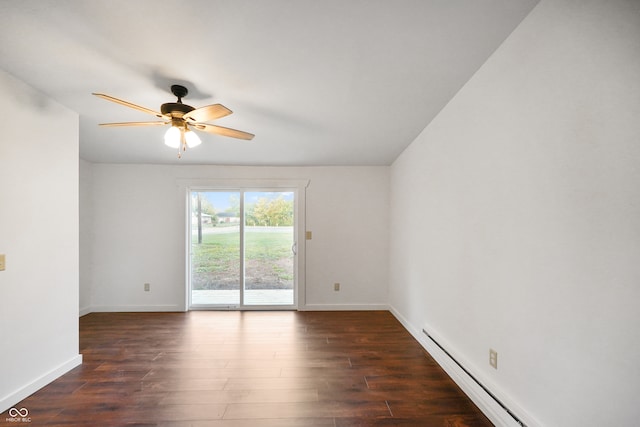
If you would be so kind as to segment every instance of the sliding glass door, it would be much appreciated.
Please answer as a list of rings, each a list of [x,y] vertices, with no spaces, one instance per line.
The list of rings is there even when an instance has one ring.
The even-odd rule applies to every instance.
[[[294,227],[294,193],[281,191],[273,192],[244,192],[244,293],[244,305],[294,305],[294,270],[295,250]]]
[[[240,193],[223,191],[192,191],[190,197],[191,224],[190,229],[190,274],[191,306],[240,306],[240,299],[241,277],[240,273],[241,263]]]
[[[295,191],[278,190],[272,191],[232,190],[190,190],[190,200],[189,289],[190,309],[234,309],[267,308],[280,309],[296,308],[296,271],[297,257],[296,244]]]

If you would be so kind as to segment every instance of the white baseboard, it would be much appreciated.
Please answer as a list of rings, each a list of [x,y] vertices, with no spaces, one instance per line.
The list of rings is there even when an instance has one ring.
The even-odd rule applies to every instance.
[[[0,413],[2,413],[9,409],[14,405],[26,398],[74,368],[82,364],[82,355],[78,354],[59,366],[41,376],[17,390],[8,394],[0,400]]]
[[[497,426],[512,427],[521,427],[509,413],[486,391],[481,387],[450,357],[430,339],[425,335],[421,328],[419,329],[410,324],[392,305],[389,310],[407,330],[425,349],[463,391],[489,419],[493,423]],[[529,427],[538,427],[541,425],[520,407],[513,402],[500,398],[512,411],[517,411],[517,416]],[[496,387],[487,381],[482,381],[483,385],[490,390]]]
[[[185,312],[184,308],[177,305],[158,305],[156,306],[93,306],[85,307],[79,310],[79,317],[95,312]],[[389,306],[385,304],[309,304],[298,307],[299,311],[389,311]]]
[[[389,306],[385,304],[307,304],[298,308],[301,311],[389,311]]]
[[[91,312],[183,312],[185,311],[183,306],[175,305],[146,305],[142,306],[130,305],[124,305],[122,306],[90,306],[87,314]]]

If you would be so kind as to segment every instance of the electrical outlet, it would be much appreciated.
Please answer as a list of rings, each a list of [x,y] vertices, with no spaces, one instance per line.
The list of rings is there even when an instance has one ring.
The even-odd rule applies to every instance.
[[[334,291],[340,291],[340,283],[334,283]]]
[[[490,349],[489,352],[489,364],[495,369],[497,369],[498,361],[498,355],[496,350]]]
[[[148,291],[146,292],[150,291],[150,283],[145,283],[144,286],[144,291]]]

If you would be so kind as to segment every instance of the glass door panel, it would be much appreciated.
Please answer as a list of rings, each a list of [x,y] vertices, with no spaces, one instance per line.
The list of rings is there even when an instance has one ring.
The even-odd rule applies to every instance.
[[[294,214],[294,192],[288,191],[246,191],[244,195],[244,305],[259,306],[293,305],[295,300],[294,295],[295,253]]]
[[[215,306],[238,307],[241,302],[241,249],[240,192],[214,191],[197,192],[192,191],[190,203],[191,219],[190,248],[191,252],[190,273],[191,306],[195,308],[200,307]]]

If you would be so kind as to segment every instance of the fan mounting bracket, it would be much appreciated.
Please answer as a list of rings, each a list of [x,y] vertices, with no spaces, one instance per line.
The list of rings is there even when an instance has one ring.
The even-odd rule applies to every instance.
[[[178,99],[178,103],[181,103],[181,98],[185,97],[188,93],[188,89],[184,86],[175,84],[171,86],[171,91]]]

